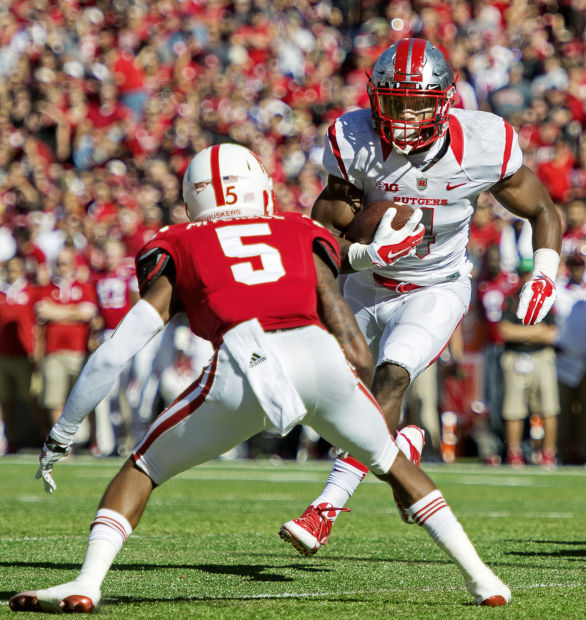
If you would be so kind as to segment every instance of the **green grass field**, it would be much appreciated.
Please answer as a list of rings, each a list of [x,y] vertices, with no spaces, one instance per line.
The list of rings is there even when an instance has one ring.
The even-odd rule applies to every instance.
[[[402,524],[387,486],[369,475],[349,503],[353,512],[339,516],[328,545],[312,558],[304,558],[277,536],[281,523],[300,514],[322,487],[331,464],[323,462],[273,464],[267,461],[215,461],[181,475],[155,491],[139,527],[126,544],[104,582],[98,616],[117,618],[288,618],[370,619],[394,616],[404,618],[586,618],[586,471],[582,468],[562,468],[549,473],[531,467],[519,472],[507,468],[491,469],[474,464],[424,465],[453,507],[482,557],[513,590],[513,603],[507,608],[476,608],[464,587],[460,574],[420,527]],[[122,464],[120,460],[81,458],[56,466],[57,492],[49,498],[35,479],[36,459],[33,455],[0,458],[0,617],[13,616],[6,601],[17,591],[42,588],[74,578],[84,552],[89,526],[105,485]]]

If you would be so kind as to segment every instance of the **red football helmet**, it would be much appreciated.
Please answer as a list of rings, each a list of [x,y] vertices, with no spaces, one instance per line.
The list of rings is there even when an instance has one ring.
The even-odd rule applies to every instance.
[[[446,133],[448,125],[448,114],[455,97],[455,79],[452,69],[442,53],[428,41],[416,38],[402,39],[382,53],[375,64],[367,86],[369,95],[374,128],[383,140],[393,145],[395,149],[404,154],[428,147]]]

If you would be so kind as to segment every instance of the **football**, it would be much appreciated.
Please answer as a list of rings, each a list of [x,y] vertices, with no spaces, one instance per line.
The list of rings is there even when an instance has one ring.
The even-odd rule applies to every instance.
[[[414,211],[411,206],[401,203],[396,203],[392,201],[383,200],[374,202],[359,211],[347,228],[344,235],[346,239],[352,242],[368,244],[372,242],[376,230],[381,219],[388,208],[394,207],[398,210],[391,223],[393,230],[399,230],[404,226],[409,218],[413,215]]]

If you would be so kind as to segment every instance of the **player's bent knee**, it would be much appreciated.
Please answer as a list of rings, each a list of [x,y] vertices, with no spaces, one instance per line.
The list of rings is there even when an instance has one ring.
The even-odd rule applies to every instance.
[[[410,383],[410,377],[408,371],[404,368],[395,364],[390,363],[386,363],[376,368],[373,384],[373,390],[377,391],[380,390],[385,393],[391,393],[401,395],[406,391]]]

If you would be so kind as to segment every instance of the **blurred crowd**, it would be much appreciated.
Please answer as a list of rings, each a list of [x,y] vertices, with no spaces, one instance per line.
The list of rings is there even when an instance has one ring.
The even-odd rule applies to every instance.
[[[564,363],[561,352],[577,340],[563,334],[567,322],[586,297],[584,266],[586,235],[586,94],[585,43],[586,12],[583,0],[436,0],[379,2],[372,0],[0,0],[0,331],[0,398],[4,420],[4,451],[17,451],[22,444],[39,442],[60,411],[82,362],[137,298],[132,257],[161,225],[185,221],[180,179],[194,153],[222,140],[243,144],[259,155],[274,179],[278,208],[308,213],[325,180],[321,160],[326,129],[339,114],[367,105],[366,75],[381,52],[398,39],[413,36],[429,39],[445,53],[457,73],[457,107],[490,111],[505,117],[518,131],[526,162],[546,185],[564,220],[564,238],[554,325],[545,339],[555,352],[553,371],[567,382],[559,384],[560,434],[563,462],[586,462],[584,366],[577,353]],[[470,453],[467,440],[474,437],[474,451],[488,462],[499,462],[504,434],[500,404],[493,401],[501,355],[506,343],[498,324],[532,254],[529,228],[485,194],[472,221],[470,251],[474,264],[475,300],[454,344],[430,375],[438,388],[435,402],[422,404],[415,384],[406,417],[426,408],[431,447],[440,455],[442,411],[457,413],[458,454]],[[97,454],[123,453],[164,401],[205,362],[208,350],[178,324],[123,377],[122,400],[114,392],[103,413],[97,412],[86,439]],[[301,433],[296,444],[274,449],[289,457],[320,442]],[[24,436],[17,422],[25,409],[30,415],[34,438]],[[539,410],[528,411],[543,417],[541,428],[558,412]],[[171,368],[167,384],[161,378]]]

